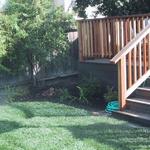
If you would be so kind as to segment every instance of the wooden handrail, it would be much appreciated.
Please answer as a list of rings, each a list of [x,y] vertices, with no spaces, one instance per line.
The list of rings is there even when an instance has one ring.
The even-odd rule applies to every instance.
[[[147,28],[145,28],[139,33],[138,33],[136,37],[132,40],[124,47],[123,48],[121,51],[110,60],[111,62],[116,64],[122,57],[126,55],[140,42],[150,31],[150,24],[145,27]]]

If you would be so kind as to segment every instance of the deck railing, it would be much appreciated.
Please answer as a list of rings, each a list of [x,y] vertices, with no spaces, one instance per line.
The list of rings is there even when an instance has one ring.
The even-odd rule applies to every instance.
[[[80,61],[86,60],[86,59],[107,58],[111,58],[117,54],[122,48],[136,36],[136,34],[140,32],[148,23],[150,17],[150,13],[145,15],[124,16],[122,17],[110,17],[99,19],[93,19],[79,20],[78,23],[79,41],[80,57]]]
[[[111,61],[116,64],[117,63],[118,63],[119,83],[118,90],[119,88],[119,97],[121,109],[124,109],[126,105],[126,98],[140,86],[150,75],[150,24],[149,24],[138,34],[124,47],[122,49]]]

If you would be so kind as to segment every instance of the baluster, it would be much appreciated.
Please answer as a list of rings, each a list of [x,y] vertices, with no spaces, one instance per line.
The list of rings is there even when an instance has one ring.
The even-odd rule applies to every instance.
[[[90,34],[90,47],[91,57],[93,57],[93,48],[94,50],[93,43],[93,25],[91,20],[89,23],[89,28],[90,32],[89,30]]]
[[[148,34],[148,69],[150,69],[150,34]]]
[[[104,39],[103,26],[103,21],[102,19],[100,23],[101,37],[101,55],[103,59],[104,56]]]
[[[131,61],[132,57],[132,53],[130,52],[129,51],[128,58],[128,87],[131,87],[132,83],[132,59]],[[132,36],[131,24],[131,20],[129,20],[129,25],[128,23],[129,29],[129,36],[128,34],[129,38],[129,42],[131,40]]]
[[[133,61],[134,67],[133,65],[134,71],[134,84],[136,82],[137,78],[137,62],[136,64],[137,56],[137,47],[135,47],[133,53]],[[136,32],[137,34],[136,27],[136,21],[134,17],[133,20],[133,27],[134,37],[136,37]]]
[[[82,35],[82,27],[81,22],[78,22],[78,26],[79,40],[79,53],[80,61],[83,61],[83,48]]]
[[[139,79],[142,75],[142,60],[141,47],[142,45],[140,41],[139,44]]]
[[[98,30],[98,22],[99,21],[95,20],[95,35],[96,39],[95,43],[96,43],[95,55],[96,59],[98,55],[98,33],[99,35]]]
[[[116,45],[116,29],[115,25],[116,23],[115,19],[110,20],[112,21],[112,30],[113,36],[112,37],[113,41],[112,46],[113,44],[112,48],[113,46],[113,55],[116,55],[117,54]]]
[[[97,46],[96,53],[96,57],[98,57],[99,53],[99,31],[98,24],[98,20],[96,20],[96,33],[97,41],[96,39]]]
[[[103,23],[103,35],[104,41],[103,39],[104,45],[104,57],[106,57],[107,53],[107,43],[106,39],[107,41],[106,36],[106,20],[104,18]]]
[[[120,39],[121,43],[121,45],[120,43],[121,47],[120,49],[122,49],[124,45],[124,20],[121,20],[120,27],[120,37],[121,41]]]
[[[88,21],[85,22],[86,38],[86,48],[87,58],[91,57],[90,56],[89,42],[89,32],[88,25]]]
[[[82,39],[83,45],[83,56],[85,59],[85,31],[84,20],[82,23],[82,35],[83,41]]]
[[[120,41],[119,34],[120,36],[119,27],[119,21],[120,20],[116,19],[116,40],[117,52],[121,51],[120,50]]]
[[[108,50],[109,54],[108,55],[110,59],[112,55],[111,46],[111,40],[110,36],[111,32],[110,34],[111,28],[110,30],[111,27],[110,22],[109,18],[107,21],[108,35]]]

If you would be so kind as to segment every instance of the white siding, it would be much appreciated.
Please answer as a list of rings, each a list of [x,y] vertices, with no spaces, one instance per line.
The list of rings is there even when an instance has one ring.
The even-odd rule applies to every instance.
[[[68,11],[70,8],[72,1],[73,0],[64,0],[64,5],[65,11]]]
[[[6,7],[7,3],[7,0],[0,0],[0,12],[4,11]]]
[[[57,6],[64,6],[64,0],[54,0],[54,4]]]

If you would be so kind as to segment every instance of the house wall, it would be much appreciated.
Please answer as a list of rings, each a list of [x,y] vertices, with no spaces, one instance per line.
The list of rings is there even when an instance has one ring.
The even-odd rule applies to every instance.
[[[3,12],[5,9],[7,5],[7,0],[0,0],[0,12]]]
[[[64,0],[54,0],[54,5],[57,6],[64,6]]]

